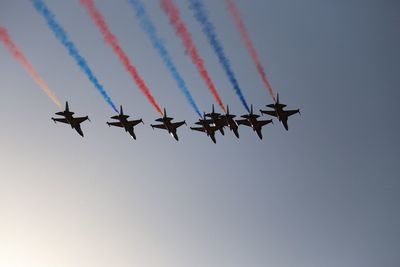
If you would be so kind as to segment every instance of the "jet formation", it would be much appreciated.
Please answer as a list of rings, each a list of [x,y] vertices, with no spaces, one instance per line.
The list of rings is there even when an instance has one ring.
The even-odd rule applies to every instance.
[[[190,127],[191,130],[195,130],[197,131],[206,133],[211,139],[214,143],[216,143],[215,132],[219,130],[221,133],[222,134],[224,135],[223,127],[225,127],[221,124],[217,124],[213,122],[213,120],[206,119],[206,117],[205,112],[202,119],[198,119],[200,120],[194,124],[199,125],[201,126],[197,127]]]
[[[227,106],[225,114],[215,112],[214,104],[212,108],[210,113],[203,113],[203,117],[196,122],[194,127],[190,127],[191,130],[205,133],[211,139],[213,143],[216,143],[216,133],[221,133],[221,135],[225,135],[224,127],[228,127],[231,132],[239,139],[239,126],[242,125],[249,127],[257,134],[260,139],[263,139],[262,128],[268,124],[273,123],[273,119],[260,120],[260,115],[254,113],[252,104],[249,113],[239,117],[242,119],[235,119],[236,115],[231,114],[229,110],[229,106]],[[297,113],[301,114],[299,109],[289,110],[285,110],[286,104],[279,103],[279,93],[275,103],[265,106],[271,109],[267,110],[260,109],[261,115],[268,115],[277,118],[282,124],[287,131],[288,129],[288,118]],[[121,105],[119,114],[111,117],[114,121],[106,123],[110,127],[112,126],[122,128],[134,139],[137,139],[133,128],[141,123],[144,124],[143,119],[133,120],[127,120],[131,116],[124,114],[122,106]],[[73,117],[74,112],[69,111],[68,101],[66,103],[65,110],[54,114],[64,117],[62,118],[52,118],[53,121],[68,124],[74,129],[83,137],[84,135],[80,125],[83,121],[90,120],[88,116],[82,117]],[[181,125],[186,125],[186,121],[173,122],[174,118],[168,116],[164,107],[163,117],[156,119],[159,124],[151,124],[150,127],[165,130],[177,141],[179,140],[177,130]]]

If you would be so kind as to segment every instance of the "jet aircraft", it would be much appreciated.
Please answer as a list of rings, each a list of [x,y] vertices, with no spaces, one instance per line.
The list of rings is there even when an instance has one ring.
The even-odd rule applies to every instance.
[[[221,130],[221,126],[214,125],[212,120],[206,119],[206,115],[204,112],[203,119],[199,119],[199,121],[194,124],[201,125],[200,127],[190,127],[191,130],[197,130],[195,131],[205,132],[211,139],[214,143],[216,143],[215,132],[219,130]]]
[[[233,131],[236,137],[239,138],[238,128],[238,124],[237,123],[234,119],[236,116],[229,113],[229,106],[227,106],[227,111],[225,115],[221,115],[221,120],[223,120],[225,125],[225,126],[229,126],[230,130]]]
[[[51,118],[54,122],[54,123],[58,122],[65,123],[70,125],[72,129],[75,129],[78,133],[80,135],[83,137],[84,137],[80,124],[85,121],[87,120],[91,121],[90,120],[88,116],[84,117],[73,117],[74,112],[71,112],[69,109],[68,101],[66,102],[65,111],[54,113],[57,115],[63,116],[65,118]]]
[[[261,130],[262,130],[262,127],[272,122],[272,118],[271,120],[264,120],[262,121],[258,120],[259,115],[253,113],[253,107],[251,104],[251,110],[249,114],[241,116],[244,119],[236,121],[238,125],[245,125],[252,128],[257,134],[261,140],[263,138]]]
[[[108,127],[112,126],[124,128],[126,132],[128,132],[131,136],[132,138],[136,140],[136,136],[134,132],[134,128],[137,124],[142,123],[144,124],[142,119],[136,120],[132,120],[130,121],[127,119],[131,116],[123,114],[123,109],[121,105],[120,108],[120,113],[117,115],[111,117],[111,119],[118,120],[118,122],[107,122]]]
[[[277,117],[278,119],[283,125],[286,130],[288,130],[288,125],[287,120],[288,122],[288,117],[297,113],[301,114],[299,109],[293,110],[284,110],[284,108],[287,105],[279,103],[279,94],[277,94],[277,98],[276,103],[267,105],[266,106],[273,109],[274,110],[261,110],[259,111],[263,114],[267,114],[271,116]]]
[[[152,129],[157,128],[167,130],[170,135],[174,137],[178,142],[179,139],[177,133],[177,128],[183,125],[184,123],[186,126],[186,122],[184,121],[174,123],[172,122],[173,118],[169,117],[167,117],[166,109],[164,107],[164,113],[163,117],[155,120],[155,121],[160,122],[162,122],[162,124],[155,125],[151,124]]]

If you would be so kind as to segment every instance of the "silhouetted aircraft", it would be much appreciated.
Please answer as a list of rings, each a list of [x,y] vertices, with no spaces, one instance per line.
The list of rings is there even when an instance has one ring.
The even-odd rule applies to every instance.
[[[142,123],[144,124],[142,119],[136,120],[128,121],[129,115],[125,115],[123,112],[123,109],[121,105],[120,107],[120,111],[119,115],[112,116],[111,119],[120,120],[117,122],[107,122],[108,127],[113,126],[120,127],[124,128],[126,132],[128,132],[131,136],[132,138],[136,140],[136,136],[134,132],[134,128],[137,124]]]
[[[234,119],[236,116],[229,113],[229,106],[227,106],[227,111],[225,115],[221,115],[221,118],[224,122],[225,126],[229,126],[230,130],[233,131],[236,137],[239,138],[238,128],[238,124],[237,123]]]
[[[161,118],[155,120],[155,121],[160,122],[162,122],[162,124],[156,125],[151,124],[152,129],[156,128],[163,129],[167,130],[170,135],[172,136],[178,141],[179,139],[176,132],[177,128],[183,125],[184,123],[186,126],[186,122],[184,121],[174,123],[172,122],[173,118],[169,117],[167,117],[166,109],[164,107],[164,116]]]
[[[88,116],[84,117],[73,117],[74,112],[69,111],[69,109],[68,100],[66,103],[65,111],[54,113],[57,115],[63,116],[65,118],[51,118],[55,123],[58,122],[69,124],[70,124],[72,129],[75,129],[78,133],[80,135],[83,137],[84,135],[81,129],[80,124],[85,121],[87,120],[91,121],[90,120]]]
[[[245,119],[241,120],[237,120],[238,125],[245,125],[250,127],[256,132],[260,139],[262,139],[262,133],[261,131],[263,126],[264,126],[272,122],[272,120],[266,120],[260,121],[256,118],[260,117],[260,116],[253,113],[253,107],[251,104],[251,110],[249,114],[241,116],[241,117]]]
[[[197,131],[204,132],[211,138],[214,143],[216,143],[215,134],[216,131],[222,129],[219,127],[224,127],[222,126],[218,126],[214,125],[212,120],[210,120],[206,119],[206,114],[204,114],[203,117],[203,119],[199,119],[199,121],[194,124],[201,125],[200,127],[190,127],[191,130],[195,130]]]
[[[226,126],[225,121],[222,117],[221,119],[221,115],[220,113],[216,113],[214,108],[214,104],[212,104],[212,112],[210,113],[205,114],[205,117],[210,117],[213,124],[218,128],[222,135],[224,135],[224,130],[222,129]]]
[[[263,114],[267,114],[271,116],[277,117],[282,123],[285,129],[288,130],[288,125],[287,123],[288,117],[297,113],[301,114],[299,109],[295,110],[283,110],[284,106],[285,108],[287,106],[284,104],[280,104],[279,101],[279,94],[277,94],[277,100],[275,104],[270,104],[265,106],[275,109],[273,110],[261,110],[259,111]]]

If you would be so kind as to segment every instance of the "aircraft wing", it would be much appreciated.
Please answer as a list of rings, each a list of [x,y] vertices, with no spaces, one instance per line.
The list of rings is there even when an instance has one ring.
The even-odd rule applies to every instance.
[[[205,132],[205,128],[203,127],[190,127],[190,129],[202,132]]]
[[[123,127],[122,123],[120,122],[111,122],[107,123],[109,126]]]
[[[268,124],[272,122],[272,120],[266,120],[262,121],[258,121],[258,126],[262,127],[263,126]]]
[[[299,110],[287,110],[283,112],[285,112],[285,113],[288,117],[297,113],[299,113]]]
[[[153,128],[166,129],[165,125],[164,124],[160,124],[158,125],[151,125],[152,127]]]
[[[134,126],[133,127],[142,122],[142,120],[131,120],[133,121],[128,121],[128,125],[130,126]]]
[[[69,124],[69,122],[64,118],[53,118],[53,120],[59,122]]]
[[[172,126],[176,128],[177,128],[183,125],[184,123],[185,125],[185,121],[181,121],[181,122],[172,123]]]
[[[277,115],[275,111],[267,110],[261,110],[261,113],[267,114],[271,116],[277,117]]]
[[[76,117],[75,119],[74,117],[74,122],[78,123],[79,124],[87,120],[89,118],[87,117]]]
[[[209,124],[213,123],[213,120],[209,119],[205,119],[207,120],[202,120],[206,123]],[[195,124],[200,125],[202,125],[202,122],[195,122]]]
[[[245,125],[251,127],[251,125],[249,121],[245,119],[241,120],[236,120],[237,124],[240,125]]]

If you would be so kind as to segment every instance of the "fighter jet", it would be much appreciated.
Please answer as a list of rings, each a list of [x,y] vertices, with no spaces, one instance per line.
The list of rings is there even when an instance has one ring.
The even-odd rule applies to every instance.
[[[197,122],[194,124],[201,125],[200,127],[190,127],[191,130],[197,130],[195,131],[205,132],[211,139],[214,143],[216,143],[215,134],[215,132],[221,129],[220,127],[224,127],[222,126],[218,126],[214,125],[212,120],[206,119],[206,115],[205,112],[202,119],[201,119]]]
[[[260,116],[253,113],[253,107],[251,104],[251,110],[249,114],[241,116],[241,117],[245,119],[241,120],[238,120],[236,121],[238,125],[245,125],[250,127],[256,132],[260,139],[262,139],[262,133],[261,131],[263,126],[264,126],[272,122],[272,118],[271,120],[266,120],[260,121],[256,118],[260,117]]]
[[[218,128],[222,135],[224,135],[224,130],[222,129],[226,126],[225,121],[221,116],[221,114],[215,112],[214,104],[212,104],[212,112],[210,113],[205,114],[205,117],[207,117],[211,118],[212,124]]]
[[[63,123],[70,124],[72,129],[75,129],[78,133],[80,135],[83,137],[84,137],[84,135],[81,129],[80,124],[85,121],[87,120],[91,121],[90,120],[88,116],[84,117],[73,117],[74,112],[71,112],[69,109],[68,101],[66,102],[65,111],[54,113],[57,115],[63,116],[65,118],[50,118],[55,122],[53,123],[59,122]]]
[[[167,117],[166,109],[164,107],[164,116],[161,118],[155,120],[155,121],[160,122],[162,122],[162,124],[156,125],[151,124],[152,129],[156,128],[163,129],[167,130],[170,135],[172,136],[178,141],[179,139],[177,135],[177,128],[183,125],[184,123],[186,126],[186,122],[184,121],[174,123],[172,122],[173,118],[169,117]]]
[[[259,111],[263,114],[267,114],[271,116],[277,117],[282,123],[285,129],[288,130],[288,122],[287,124],[288,117],[297,113],[301,114],[299,109],[295,110],[284,110],[282,109],[287,105],[279,103],[279,94],[277,94],[277,99],[275,104],[270,104],[265,106],[275,109],[273,110],[261,110]]]
[[[129,121],[128,118],[131,116],[123,114],[123,109],[121,105],[120,107],[120,111],[119,115],[112,116],[111,119],[114,119],[119,121],[117,122],[107,122],[108,127],[112,126],[124,128],[126,132],[128,132],[131,136],[132,138],[136,140],[136,136],[134,132],[134,128],[137,124],[142,123],[144,124],[142,119]]]
[[[223,120],[225,125],[228,126],[229,126],[230,130],[233,131],[236,137],[239,138],[238,128],[238,124],[237,123],[234,119],[236,116],[229,113],[229,106],[227,106],[227,111],[225,115],[221,115],[221,120]]]

